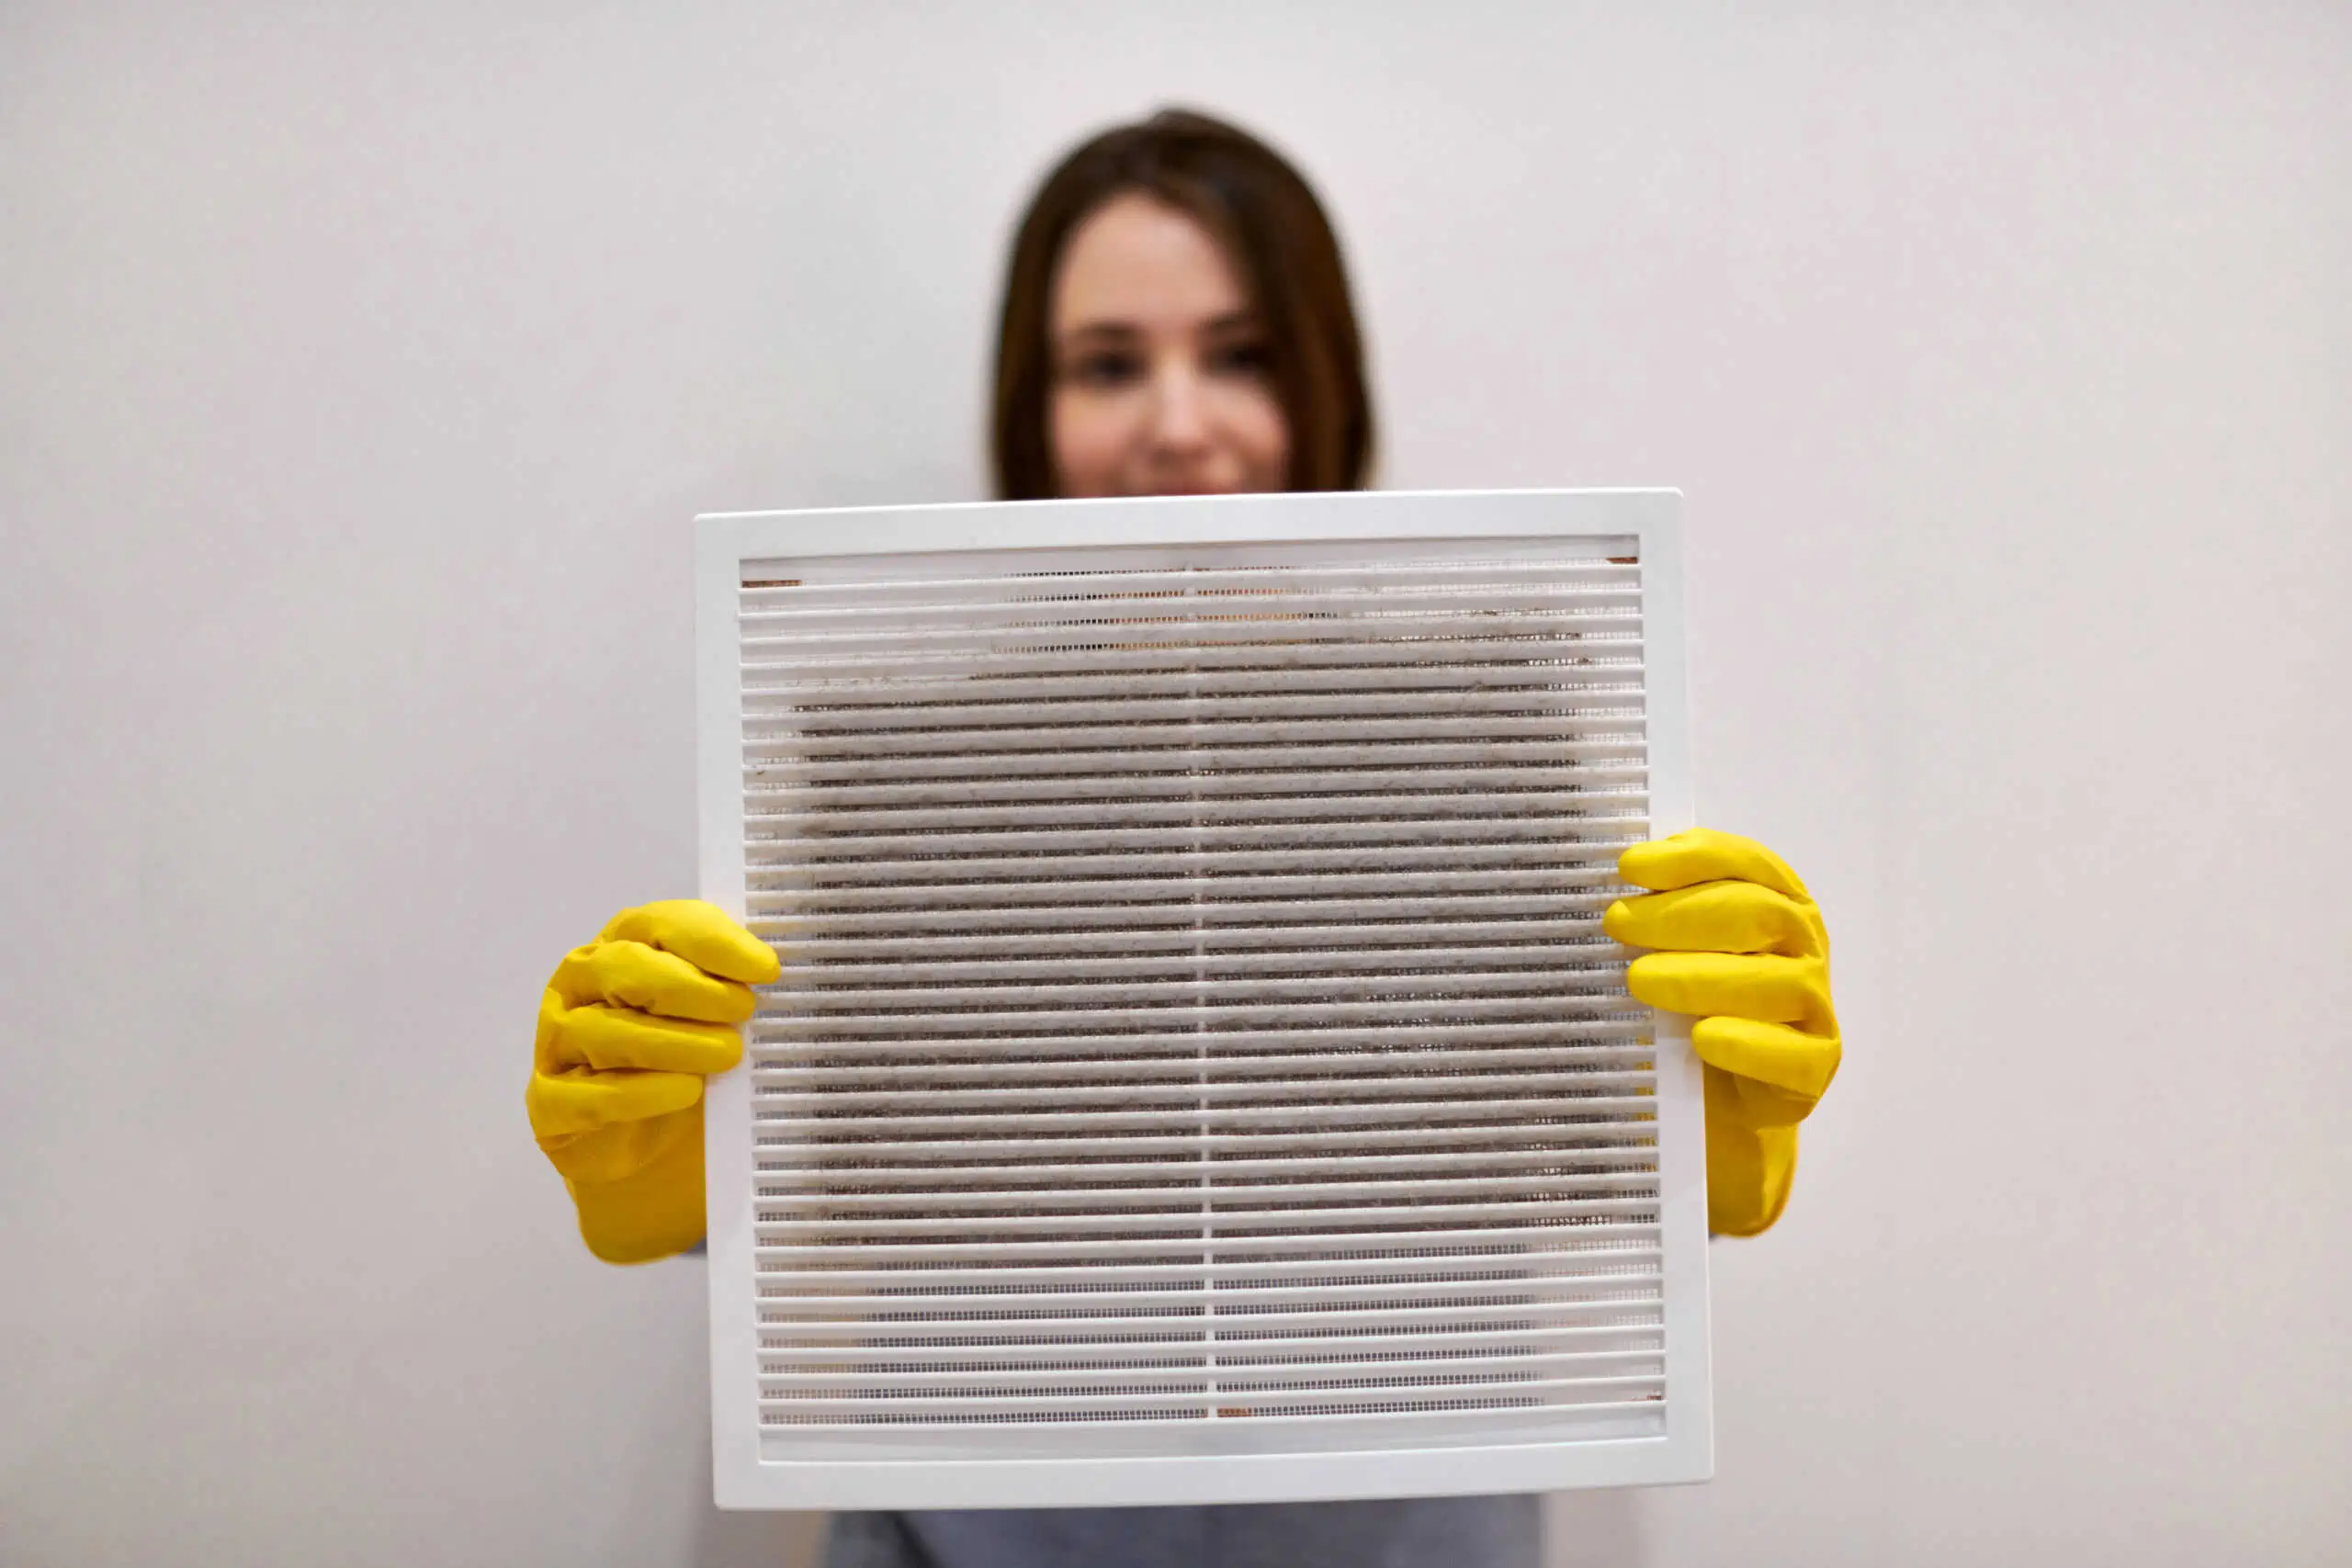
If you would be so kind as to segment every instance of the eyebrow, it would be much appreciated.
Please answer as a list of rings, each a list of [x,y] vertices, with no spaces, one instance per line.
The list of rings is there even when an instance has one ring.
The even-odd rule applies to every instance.
[[[1124,340],[1142,336],[1140,329],[1129,322],[1117,321],[1094,321],[1081,323],[1058,334],[1062,342],[1091,338],[1103,338]]]
[[[1082,322],[1057,334],[1065,342],[1099,338],[1124,340],[1142,335],[1141,329],[1129,321],[1115,320],[1098,320]],[[1263,330],[1260,314],[1250,309],[1221,314],[1203,324],[1202,331],[1213,333],[1247,330]]]

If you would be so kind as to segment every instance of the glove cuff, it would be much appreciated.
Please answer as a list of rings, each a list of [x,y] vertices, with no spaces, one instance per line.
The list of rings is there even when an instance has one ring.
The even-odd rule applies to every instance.
[[[693,1118],[689,1134],[673,1137],[651,1162],[616,1180],[591,1182],[567,1179],[566,1185],[577,1210],[581,1235],[591,1254],[613,1265],[644,1263],[686,1252],[703,1241],[707,1228],[700,1105],[677,1116]]]

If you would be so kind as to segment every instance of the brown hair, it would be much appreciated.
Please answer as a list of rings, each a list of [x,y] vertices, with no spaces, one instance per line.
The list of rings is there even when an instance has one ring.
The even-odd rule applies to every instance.
[[[1323,209],[1303,176],[1271,148],[1234,126],[1197,113],[1170,109],[1100,134],[1071,152],[1045,180],[1022,220],[1014,242],[1001,305],[990,446],[1000,497],[1040,500],[1058,493],[1046,416],[1052,378],[1050,299],[1062,251],[1078,224],[1113,197],[1134,190],[1148,193],[1192,215],[1222,243],[1240,273],[1268,334],[1268,368],[1290,432],[1289,490],[1363,489],[1371,465],[1374,428],[1361,342],[1338,243]]]

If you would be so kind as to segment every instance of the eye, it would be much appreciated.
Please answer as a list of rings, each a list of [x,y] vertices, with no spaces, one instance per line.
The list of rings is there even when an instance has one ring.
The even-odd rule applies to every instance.
[[[1265,341],[1256,338],[1244,338],[1216,345],[1206,356],[1207,368],[1214,374],[1252,378],[1263,377],[1268,370],[1270,355]]]
[[[1076,385],[1100,389],[1112,389],[1130,383],[1141,377],[1144,367],[1141,356],[1129,351],[1114,349],[1102,349],[1083,353],[1064,364],[1063,378]]]

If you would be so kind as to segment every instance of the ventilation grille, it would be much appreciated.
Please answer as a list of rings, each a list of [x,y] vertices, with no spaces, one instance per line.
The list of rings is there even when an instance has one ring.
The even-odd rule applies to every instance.
[[[748,912],[786,965],[750,1026],[760,1417],[768,1431],[1065,1427],[1091,1452],[1182,1423],[1247,1427],[1251,1451],[1344,1443],[1345,1422],[1430,1437],[1466,1419],[1654,1430],[1665,1388],[1656,1089],[1650,1017],[1623,989],[1623,953],[1600,932],[1620,849],[1647,835],[1640,564],[1581,540],[997,552],[826,562],[743,564],[740,602]]]

